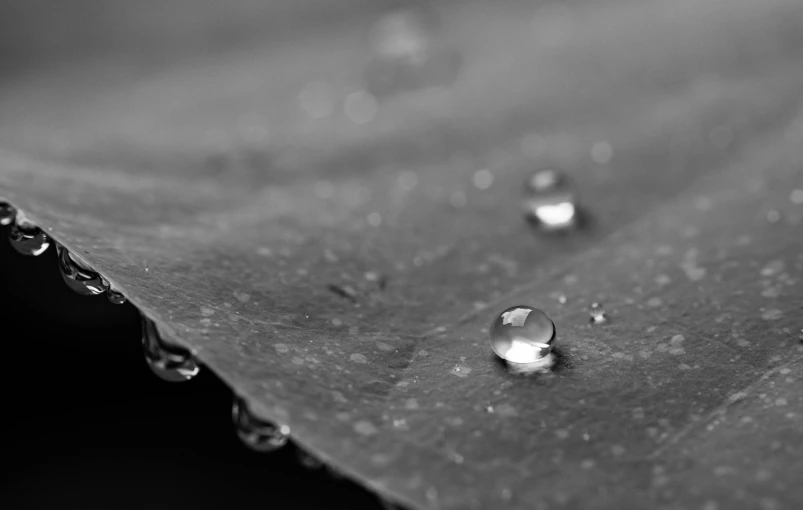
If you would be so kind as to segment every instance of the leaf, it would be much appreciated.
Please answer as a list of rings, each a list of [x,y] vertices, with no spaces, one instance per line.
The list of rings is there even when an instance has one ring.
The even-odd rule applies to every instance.
[[[579,5],[568,11],[573,38],[555,47],[530,29],[532,12],[518,5],[466,6],[447,20],[443,36],[463,46],[466,66],[452,89],[411,91],[388,100],[370,125],[353,125],[340,113],[321,123],[303,119],[292,106],[299,88],[309,81],[345,76],[344,95],[360,81],[355,44],[339,26],[322,40],[269,45],[137,73],[110,72],[104,63],[21,77],[0,105],[5,124],[0,131],[0,191],[63,244],[86,259],[156,322],[164,338],[189,346],[263,417],[288,424],[299,442],[373,489],[412,506],[514,508],[779,507],[799,505],[799,431],[801,363],[801,208],[789,195],[801,182],[800,7],[796,2],[705,2]],[[490,354],[486,328],[498,312],[518,303],[546,309],[557,326],[560,363],[551,375],[524,376],[510,372]],[[522,185],[531,170],[546,163],[566,167],[588,220],[585,228],[560,236],[541,236],[521,218]],[[591,327],[586,309],[593,301],[603,302],[611,322]],[[489,189],[475,189],[471,180],[480,168],[493,172]],[[481,18],[493,40],[479,40],[472,21]],[[597,145],[614,156],[609,163],[593,154]],[[536,10],[536,25],[556,14]]]

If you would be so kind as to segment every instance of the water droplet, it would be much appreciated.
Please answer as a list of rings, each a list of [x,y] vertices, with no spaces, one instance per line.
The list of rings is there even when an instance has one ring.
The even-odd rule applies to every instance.
[[[490,335],[491,347],[498,356],[511,363],[533,363],[547,356],[550,352],[556,336],[556,330],[554,324],[547,314],[540,310],[527,306],[516,306],[507,309],[494,320],[490,328]]]
[[[69,287],[76,292],[83,295],[97,295],[107,291],[107,284],[103,278],[98,273],[91,269],[86,262],[76,255],[69,252],[68,248],[58,245],[56,247],[61,275]]]
[[[600,303],[595,302],[591,304],[590,311],[590,322],[593,324],[601,324],[607,322],[607,318],[606,313],[603,307]]]
[[[0,226],[8,226],[13,222],[16,215],[16,209],[12,206],[6,202],[0,201]]]
[[[299,448],[298,447],[297,453],[297,457],[299,464],[308,469],[313,470],[321,469],[323,466],[323,462],[316,457],[305,451]]]
[[[803,204],[803,189],[796,189],[791,192],[790,197],[791,202],[797,205]],[[0,206],[0,224],[2,224],[2,206]]]
[[[199,374],[200,368],[193,358],[192,354],[186,348],[164,342],[159,335],[155,324],[152,320],[142,317],[142,339],[145,358],[152,371],[162,379],[171,382],[179,382],[188,380]]]
[[[544,230],[551,231],[565,230],[577,226],[578,214],[575,196],[567,189],[565,179],[559,171],[552,169],[545,169],[537,172],[531,176],[526,185],[530,195],[526,200],[525,207],[528,220],[534,223]]]
[[[250,411],[246,403],[242,398],[235,396],[233,400],[232,411],[232,418],[238,436],[244,444],[253,450],[265,453],[274,451],[279,449],[287,443],[290,431],[286,425],[278,426],[255,417]]]
[[[38,256],[45,252],[50,244],[50,239],[43,231],[29,220],[18,210],[16,217],[9,234],[9,240],[12,247],[19,253],[28,256]]]
[[[107,285],[108,288],[107,293],[107,297],[110,302],[118,305],[123,304],[128,300],[122,293],[115,289]]]
[[[599,142],[594,144],[590,151],[590,155],[593,161],[598,164],[603,165],[609,163],[613,156],[613,148],[609,143],[605,142]]]

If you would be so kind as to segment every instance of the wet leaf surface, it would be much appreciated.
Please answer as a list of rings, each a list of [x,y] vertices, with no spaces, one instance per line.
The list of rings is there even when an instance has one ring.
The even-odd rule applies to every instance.
[[[91,63],[20,76],[0,101],[0,192],[113,283],[158,326],[165,339],[190,347],[262,417],[287,424],[302,445],[381,493],[415,507],[734,508],[799,507],[801,397],[802,207],[789,193],[803,186],[800,41],[800,6],[793,2],[712,2],[633,6],[617,3],[557,12],[573,26],[570,40],[556,42],[533,28],[557,15],[517,5],[464,7],[446,19],[441,37],[465,53],[460,78],[447,89],[418,89],[384,99],[371,123],[355,123],[341,107],[325,119],[309,119],[298,109],[296,94],[311,80],[329,80],[339,102],[359,88],[363,60],[355,30],[335,30],[312,41],[233,51],[156,69]],[[487,328],[498,312],[521,303],[547,310],[556,325],[559,362],[552,375],[523,376],[511,373],[491,354]],[[586,219],[583,227],[560,235],[541,235],[523,219],[524,186],[532,171],[547,165],[566,168]],[[592,302],[603,302],[610,321],[591,326],[587,310]],[[492,39],[479,37],[471,21],[481,16]],[[491,185],[475,186],[480,170],[491,171]]]

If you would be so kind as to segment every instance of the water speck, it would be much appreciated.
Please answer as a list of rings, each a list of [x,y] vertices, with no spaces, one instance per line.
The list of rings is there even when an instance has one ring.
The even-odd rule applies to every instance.
[[[324,82],[313,81],[305,84],[298,95],[298,101],[301,108],[308,116],[314,119],[323,119],[330,116],[333,113],[335,104],[334,90],[330,85]]]
[[[472,180],[475,187],[481,190],[488,189],[492,184],[494,180],[494,175],[490,170],[486,169],[482,169],[474,173]]]
[[[608,143],[603,141],[594,144],[591,149],[590,154],[591,158],[595,163],[603,165],[609,163],[613,156],[613,150],[612,146]]]
[[[606,313],[602,305],[597,302],[591,304],[589,311],[590,319],[591,324],[602,324],[608,321]]]
[[[768,309],[761,313],[761,318],[765,320],[779,320],[782,316],[782,311],[778,309]]]
[[[790,197],[790,201],[794,204],[798,205],[803,204],[803,189],[796,189],[791,192]]]
[[[460,364],[456,364],[458,365],[453,366],[450,373],[459,377],[467,377],[471,373],[472,369],[466,365]]]
[[[367,221],[369,225],[373,227],[377,227],[381,225],[383,219],[381,214],[377,212],[372,212],[367,215]]]
[[[405,404],[405,408],[409,410],[415,410],[419,409],[419,405],[416,399],[411,398],[407,400]]]
[[[141,320],[142,326],[142,341],[144,357],[151,370],[161,379],[171,382],[180,382],[190,380],[198,374],[200,369],[189,350],[183,347],[165,342],[161,338],[154,322],[143,316]]]
[[[41,229],[28,219],[24,215],[21,211],[17,211],[16,216],[8,236],[9,242],[13,249],[22,255],[31,256],[38,256],[42,254],[47,250],[51,243],[49,236]]]
[[[286,425],[280,426],[261,420],[252,414],[244,400],[235,396],[232,407],[232,419],[238,436],[245,445],[258,452],[272,452],[284,446],[288,441],[290,430]]]
[[[489,329],[491,347],[498,356],[510,363],[517,363],[522,364],[535,362],[547,356],[552,349],[556,334],[556,330],[554,324],[547,314],[540,310],[527,306],[515,306],[505,310],[494,320]]]
[[[356,432],[362,435],[373,435],[378,432],[377,428],[370,421],[364,420],[360,420],[355,423],[353,427]]]
[[[355,354],[351,354],[350,357],[351,361],[362,364],[368,363],[368,360],[366,356],[362,354],[356,353]]]
[[[377,113],[378,105],[376,98],[367,91],[362,90],[349,94],[346,98],[344,105],[344,109],[345,113],[350,120],[356,124],[360,125],[369,123],[373,120]]]

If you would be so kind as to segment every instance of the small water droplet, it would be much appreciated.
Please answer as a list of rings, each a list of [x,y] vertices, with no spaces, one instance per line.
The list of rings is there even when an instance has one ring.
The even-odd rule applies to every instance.
[[[567,185],[562,173],[553,169],[545,169],[537,172],[531,176],[526,185],[529,195],[525,203],[526,216],[529,220],[544,230],[551,231],[565,230],[576,226],[578,222],[578,214],[575,196],[567,189]]]
[[[775,210],[771,210],[766,213],[766,221],[772,224],[776,223],[781,220],[781,216],[779,212]]]
[[[494,175],[490,170],[486,169],[482,169],[474,173],[472,180],[475,187],[481,190],[488,189],[492,184],[494,180]]]
[[[254,416],[250,411],[246,403],[242,398],[235,396],[232,405],[232,418],[238,436],[245,445],[255,451],[265,453],[274,451],[279,449],[287,443],[290,431],[286,425],[280,426],[264,421]]]
[[[152,371],[163,380],[171,382],[181,382],[191,379],[199,373],[200,368],[193,358],[192,354],[186,348],[164,342],[159,335],[155,324],[152,320],[142,317],[142,339],[145,358]]]
[[[589,311],[590,315],[590,322],[593,324],[599,324],[606,323],[608,320],[606,313],[603,307],[600,303],[594,302],[591,306]]]
[[[19,253],[28,256],[38,256],[45,252],[50,245],[50,239],[43,231],[24,216],[22,212],[17,211],[16,216],[9,234],[9,241],[12,247]]]
[[[109,286],[107,292],[107,297],[110,302],[117,305],[124,304],[128,299],[119,291]]]
[[[106,291],[108,286],[104,279],[88,265],[88,264],[75,254],[69,252],[68,248],[58,245],[56,246],[59,266],[62,277],[66,284],[74,291],[82,295],[97,295]]]
[[[794,189],[790,195],[790,201],[794,204],[798,205],[803,204],[803,189]],[[0,208],[0,224],[2,224],[2,218],[1,205]]]
[[[11,224],[16,216],[16,209],[12,206],[4,201],[0,201],[0,226],[7,226]]]
[[[556,336],[556,330],[554,324],[547,314],[540,310],[527,306],[515,306],[505,310],[494,320],[489,329],[491,346],[494,352],[501,358],[511,363],[533,363],[547,356],[550,352]]]
[[[297,453],[297,457],[299,464],[307,469],[314,470],[321,469],[323,466],[323,462],[319,459],[311,454],[299,448],[298,447]]]

